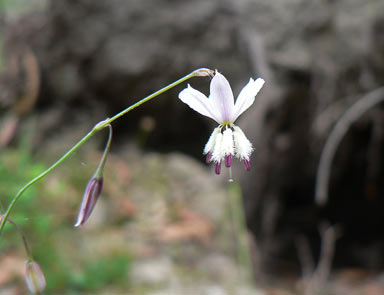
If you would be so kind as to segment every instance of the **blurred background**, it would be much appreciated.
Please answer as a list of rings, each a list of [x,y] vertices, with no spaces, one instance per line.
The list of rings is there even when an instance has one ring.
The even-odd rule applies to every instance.
[[[225,174],[218,176],[204,162],[201,151],[216,123],[192,111],[179,101],[177,95],[187,84],[182,84],[115,122],[112,150],[107,162],[104,191],[91,218],[83,228],[73,229],[85,186],[98,164],[107,136],[101,131],[52,174],[26,192],[10,216],[25,231],[35,257],[47,276],[47,294],[275,294],[313,294],[320,289],[327,294],[384,294],[384,195],[384,109],[380,103],[355,121],[342,140],[331,167],[328,199],[321,207],[315,203],[315,181],[321,153],[332,128],[349,107],[369,93],[384,86],[384,4],[383,0],[237,0],[185,1],[161,0],[0,0],[0,207],[3,212],[14,195],[22,185],[45,169],[92,128],[97,122],[111,116],[149,94],[200,67],[216,68],[228,78],[236,96],[250,78],[263,77],[267,82],[253,105],[237,122],[255,145],[252,171],[245,172],[241,163],[235,163],[235,181],[240,184],[246,213],[254,270],[255,287],[248,286],[241,280],[236,255],[235,235],[228,207],[228,193]],[[0,294],[24,294],[26,290],[23,276],[25,257],[20,238],[12,226],[7,226],[0,244]],[[208,95],[209,78],[195,78],[187,82]]]

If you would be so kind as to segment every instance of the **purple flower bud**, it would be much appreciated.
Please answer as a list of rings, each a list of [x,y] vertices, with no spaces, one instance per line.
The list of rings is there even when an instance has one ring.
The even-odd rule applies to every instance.
[[[244,159],[243,162],[245,167],[247,171],[250,171],[251,169],[251,165],[250,160],[248,160]]]
[[[225,165],[227,168],[231,167],[231,155],[225,155]]]
[[[43,292],[46,286],[46,281],[43,273],[38,263],[34,261],[28,261],[26,265],[26,283],[29,290],[31,292],[35,294],[39,294]]]
[[[103,184],[103,178],[101,177],[93,177],[88,183],[86,188],[84,194],[82,202],[78,216],[76,224],[73,226],[77,227],[83,225],[85,222],[89,217],[101,193]]]
[[[215,162],[215,173],[219,175],[221,170],[221,162]]]

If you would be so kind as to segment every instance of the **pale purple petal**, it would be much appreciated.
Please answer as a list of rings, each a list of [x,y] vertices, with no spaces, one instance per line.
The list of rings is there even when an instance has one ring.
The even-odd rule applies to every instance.
[[[255,80],[254,81],[251,77],[250,80],[246,86],[242,89],[236,101],[231,119],[232,123],[233,122],[247,109],[252,105],[255,99],[255,97],[262,87],[265,81],[263,79],[259,78]]]
[[[27,286],[30,292],[34,293],[35,294],[39,294],[43,292],[46,287],[46,280],[44,274],[41,269],[39,265],[36,261],[28,261],[26,265],[26,270],[25,277]]]
[[[191,108],[197,112],[203,115],[211,118],[220,124],[220,117],[218,112],[212,105],[211,101],[204,94],[188,85],[188,87],[183,90],[179,93],[179,99],[183,102],[185,103]]]
[[[217,110],[220,115],[220,123],[227,122],[225,121],[230,121],[233,115],[234,105],[234,99],[232,90],[229,83],[225,77],[217,71],[215,75],[212,79],[210,86],[210,99],[212,100],[212,104]]]

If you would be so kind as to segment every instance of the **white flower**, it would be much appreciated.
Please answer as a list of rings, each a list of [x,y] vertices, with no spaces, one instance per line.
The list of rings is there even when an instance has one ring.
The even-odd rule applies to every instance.
[[[240,128],[234,124],[237,118],[254,103],[255,97],[264,84],[264,80],[260,78],[253,80],[251,77],[248,83],[241,91],[235,102],[232,91],[229,83],[224,76],[216,71],[215,76],[212,78],[210,86],[210,94],[209,98],[199,91],[192,88],[190,85],[179,93],[179,98],[190,107],[201,114],[211,118],[216,121],[219,125],[212,133],[204,149],[204,153],[207,157],[207,163],[215,162],[215,173],[220,174],[221,164],[223,161],[226,167],[231,167],[232,156],[238,158],[244,163],[246,169],[250,171],[250,156],[253,150],[252,145]]]

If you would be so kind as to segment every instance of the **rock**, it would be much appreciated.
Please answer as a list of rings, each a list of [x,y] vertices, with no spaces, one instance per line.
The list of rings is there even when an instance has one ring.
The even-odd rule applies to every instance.
[[[143,260],[135,262],[132,267],[130,275],[130,279],[137,285],[144,284],[148,284],[152,285],[169,283],[170,280],[172,280],[172,276],[174,276],[174,272],[172,263],[169,257],[163,256],[164,257],[152,258],[148,261]]]

